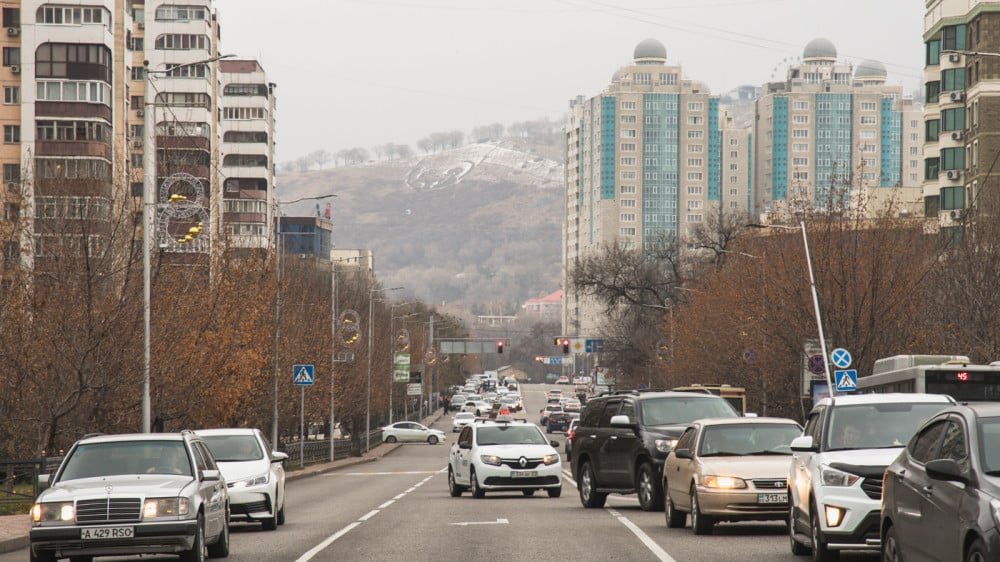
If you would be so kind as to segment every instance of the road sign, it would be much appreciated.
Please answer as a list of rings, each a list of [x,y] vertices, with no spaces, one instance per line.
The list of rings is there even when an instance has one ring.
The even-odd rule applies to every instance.
[[[857,372],[854,368],[849,370],[838,370],[834,372],[836,383],[836,390],[839,392],[849,392],[857,390]]]
[[[305,386],[314,384],[314,365],[293,365],[293,385]]]
[[[598,353],[603,352],[604,340],[602,339],[585,339],[585,352],[590,353]]]
[[[407,386],[407,396],[422,396],[422,383],[409,383]]]
[[[836,348],[830,353],[830,357],[832,364],[840,369],[845,369],[851,365],[852,361],[852,356],[846,349],[840,348]]]
[[[418,384],[422,383],[422,372],[416,371],[410,371],[408,380],[410,384]]]
[[[563,364],[563,357],[551,356],[543,356],[538,359],[543,364]]]
[[[410,374],[410,354],[408,353],[397,352],[394,357],[393,382],[409,382]]]
[[[822,354],[815,354],[808,357],[808,371],[814,374],[820,375],[825,373],[825,362]]]

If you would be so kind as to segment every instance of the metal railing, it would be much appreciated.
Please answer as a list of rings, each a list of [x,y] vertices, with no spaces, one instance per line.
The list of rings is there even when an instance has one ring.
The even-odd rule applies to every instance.
[[[35,459],[0,459],[0,506],[30,502],[38,495],[38,475],[54,473],[62,460],[62,456],[57,457],[42,457]]]

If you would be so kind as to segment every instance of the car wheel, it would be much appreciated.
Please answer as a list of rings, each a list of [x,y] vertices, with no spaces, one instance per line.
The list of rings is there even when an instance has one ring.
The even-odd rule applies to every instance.
[[[886,530],[882,545],[881,560],[884,562],[900,562],[901,560],[900,547],[894,526],[890,524]]]
[[[272,531],[276,529],[278,524],[277,521],[277,515],[261,519],[262,529],[266,531]]]
[[[475,470],[470,468],[470,487],[473,498],[480,499],[485,497],[485,490],[481,488],[478,482]]]
[[[561,486],[557,488],[548,488],[547,491],[549,497],[552,498],[559,498],[561,495],[561,490],[562,490]]]
[[[591,464],[587,462],[581,466],[578,487],[580,499],[583,506],[589,508],[598,508],[603,507],[606,502],[607,494],[596,491],[597,484],[595,475]]]
[[[448,480],[449,492],[452,497],[460,497],[463,492],[465,488],[457,484],[454,473],[451,467],[449,465],[448,472]]]
[[[283,500],[279,495],[276,503],[280,503],[281,507],[279,509],[277,517],[277,521],[278,525],[284,525],[286,520],[285,507]]]
[[[656,474],[654,469],[650,463],[644,463],[640,468],[637,475],[637,491],[640,507],[643,511],[659,511],[664,509],[663,500],[663,493],[660,487],[660,480]]]
[[[802,544],[795,539],[796,529],[796,519],[794,513],[794,508],[790,503],[789,512],[788,527],[791,550],[792,554],[798,556],[804,556],[810,554],[811,552],[810,548]]]
[[[387,443],[393,443],[397,442],[397,438],[393,435],[389,435],[383,440]]]
[[[535,491],[534,489],[529,489],[531,490],[522,490],[522,494],[526,497],[529,497],[534,495]]]
[[[435,435],[430,435],[427,440],[428,444],[434,445],[438,443],[439,442],[439,438]]]
[[[987,551],[984,543],[981,538],[977,538],[971,544],[966,554],[965,561],[968,562],[985,562],[987,559],[986,555]]]
[[[228,516],[224,522],[223,520],[223,528],[217,540],[207,548],[208,553],[208,557],[215,558],[224,558],[228,557],[230,550],[230,538]]]
[[[697,535],[708,535],[712,533],[714,522],[711,517],[702,514],[700,510],[700,505],[698,499],[697,492],[693,484],[690,491],[691,495],[691,519],[693,532]]]
[[[839,559],[839,552],[828,548],[828,544],[824,541],[820,535],[821,531],[817,510],[813,509],[810,520],[811,524],[810,534],[811,538],[812,557],[815,562],[831,562]]]
[[[194,540],[191,549],[180,553],[180,560],[183,562],[204,562],[206,558],[205,552],[204,535],[204,517],[200,513],[197,518],[196,530]]]
[[[668,528],[684,528],[686,525],[687,514],[676,509],[669,495],[667,484],[665,481],[662,487],[663,487],[665,520]]]

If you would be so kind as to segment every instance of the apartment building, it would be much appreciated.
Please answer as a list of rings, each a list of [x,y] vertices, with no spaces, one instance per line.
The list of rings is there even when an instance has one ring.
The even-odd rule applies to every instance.
[[[841,212],[849,209],[867,216],[879,212],[891,201],[904,215],[922,212],[920,192],[920,114],[910,98],[903,98],[901,86],[888,84],[884,64],[868,59],[855,66],[838,60],[836,47],[826,38],[812,40],[805,48],[800,63],[789,66],[785,81],[767,83],[756,103],[753,130],[753,213],[767,220],[786,220],[804,212]]]
[[[567,158],[563,264],[563,332],[569,334],[594,334],[603,314],[599,305],[572,291],[565,282],[570,268],[580,257],[599,251],[605,242],[643,250],[663,238],[686,241],[691,226],[703,223],[721,207],[728,210],[746,210],[749,185],[748,131],[734,129],[718,99],[704,84],[684,77],[681,66],[669,63],[664,45],[653,38],[640,42],[633,52],[633,62],[617,70],[604,92],[589,98],[580,96],[571,101],[566,127]]]

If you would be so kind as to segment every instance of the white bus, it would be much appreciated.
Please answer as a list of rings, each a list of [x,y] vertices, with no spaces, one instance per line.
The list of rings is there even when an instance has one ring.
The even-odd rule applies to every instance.
[[[901,392],[945,394],[960,402],[1000,401],[1000,362],[984,365],[972,364],[967,356],[930,355],[898,355],[892,357],[880,359],[875,362],[872,375],[858,378],[857,389],[859,393],[878,393]]]

